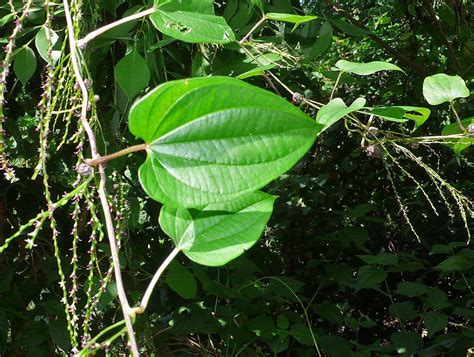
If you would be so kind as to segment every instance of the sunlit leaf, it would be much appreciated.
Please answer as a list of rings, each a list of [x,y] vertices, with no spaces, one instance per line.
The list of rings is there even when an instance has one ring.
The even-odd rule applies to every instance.
[[[432,105],[438,105],[447,102],[451,102],[458,98],[465,98],[469,96],[470,92],[462,78],[458,76],[452,76],[441,73],[432,76],[426,77],[423,83],[423,94],[428,103]]]
[[[160,224],[165,233],[172,238],[177,248],[181,250],[192,260],[203,265],[216,266],[223,265],[240,255],[257,241],[261,235],[265,226],[271,215],[275,197],[261,192],[256,192],[225,203],[207,205],[202,209],[194,209],[176,208],[169,206],[163,206],[160,215]]]
[[[53,30],[49,29],[47,31],[46,27],[42,27],[35,37],[35,46],[38,52],[43,59],[48,62],[50,61],[48,50],[50,46],[51,48],[58,42],[59,36]],[[51,50],[51,57],[53,64],[57,62],[61,55],[61,51],[57,50]],[[47,35],[49,31],[49,36]]]
[[[221,77],[209,77],[169,82],[158,87],[135,104],[130,111],[129,124],[131,132],[148,143],[148,158],[139,171],[140,182],[149,196],[163,203],[193,207],[230,200],[259,189],[291,168],[310,148],[321,126],[317,124],[289,102],[274,94],[233,78]]]
[[[352,62],[344,60],[340,60],[336,63],[335,67],[341,71],[350,73],[365,76],[363,75],[368,75],[376,73],[380,71],[389,71],[387,70],[395,71],[399,71],[403,72],[403,70],[397,66],[393,64],[381,61],[376,61],[365,63],[360,63]]]
[[[316,121],[319,124],[323,125],[323,130],[325,130],[333,124],[342,118],[350,113],[362,109],[365,105],[367,101],[363,98],[359,98],[354,101],[348,108],[344,102],[341,98],[335,98],[328,103],[319,110],[317,114]]]
[[[383,107],[371,108],[371,113],[377,116],[389,121],[400,122],[402,123],[411,120],[415,122],[415,129],[421,126],[429,117],[431,112],[428,108],[409,106],[392,106],[388,107]]]
[[[150,15],[150,19],[156,28],[163,33],[169,36],[185,42],[196,43],[206,43],[223,44],[235,41],[235,35],[223,17],[214,15],[213,6],[212,1],[204,0],[183,1],[179,0],[174,0],[158,7],[157,11]]]

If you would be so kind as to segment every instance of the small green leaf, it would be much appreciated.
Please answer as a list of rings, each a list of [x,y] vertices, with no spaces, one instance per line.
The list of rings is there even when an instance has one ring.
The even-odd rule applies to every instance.
[[[245,72],[237,76],[238,79],[243,79],[251,77],[263,75],[265,72],[266,71],[276,67],[276,65],[274,64],[268,64],[270,65],[260,66]]]
[[[289,327],[289,320],[284,314],[280,314],[277,319],[277,324],[278,328],[283,329],[288,329]]]
[[[369,264],[388,265],[394,265],[398,264],[398,256],[394,254],[388,253],[379,253],[379,254],[375,256],[369,255],[358,255],[358,257],[362,259],[365,263]]]
[[[36,71],[37,63],[36,57],[34,52],[31,48],[27,47],[22,47],[17,53],[15,57],[13,68],[15,74],[22,84],[25,86]]]
[[[425,98],[430,105],[438,105],[447,102],[451,102],[458,98],[465,98],[469,96],[470,92],[462,78],[458,76],[452,76],[441,73],[432,76],[426,77],[423,83],[423,94]]]
[[[166,278],[166,282],[169,287],[185,299],[192,299],[196,296],[197,290],[197,283],[192,273],[186,268],[177,261],[173,261],[169,266],[169,270]]]
[[[442,330],[447,326],[448,322],[448,317],[446,314],[437,312],[435,311],[429,311],[431,312],[427,312],[424,316],[424,323],[428,331],[429,338],[430,337],[431,337],[437,332]]]
[[[344,60],[340,60],[336,63],[335,67],[341,71],[359,75],[363,76],[373,74],[382,71],[392,70],[393,71],[399,71],[403,72],[403,70],[397,66],[393,64],[385,62],[380,61],[376,61],[365,63],[360,63],[352,62]]]
[[[461,271],[466,269],[471,263],[462,255],[458,254],[458,255],[453,256],[446,259],[436,266],[436,268],[445,271]]]
[[[319,110],[315,121],[323,126],[322,132],[328,128],[333,124],[342,118],[350,113],[362,109],[365,105],[367,101],[363,98],[359,98],[354,101],[348,108],[344,102],[341,98],[335,98],[328,103]]]
[[[402,123],[412,119],[415,123],[415,129],[421,126],[429,117],[431,112],[428,108],[408,106],[391,106],[389,107],[381,107],[371,108],[371,113],[377,116],[390,121],[398,122]]]
[[[182,41],[192,43],[206,43],[223,44],[235,41],[235,35],[223,17],[214,15],[212,2],[200,0],[196,0],[189,2],[174,0],[161,7],[154,13],[150,15],[150,19],[155,27],[164,34]]]
[[[48,51],[50,46],[51,48],[58,42],[59,36],[52,29],[48,29],[48,32],[46,27],[42,27],[35,37],[35,45],[38,52],[43,59],[47,62],[51,61],[50,60]],[[52,64],[56,63],[59,59],[61,55],[61,51],[57,50],[51,50],[51,56]],[[48,33],[49,31],[49,39],[48,37]]]
[[[469,147],[469,146],[474,144],[474,138],[466,136],[465,138],[453,139],[447,139],[445,140],[450,143],[446,144],[452,148],[456,155],[459,155],[463,151]],[[464,134],[457,122],[444,126],[441,133],[443,135],[447,135]],[[465,119],[461,120],[462,125],[466,128],[470,125],[474,125],[474,117],[470,117]]]
[[[223,265],[240,255],[257,242],[271,215],[273,208],[274,197],[261,192],[256,192],[226,203],[208,205],[201,210],[193,209],[175,208],[164,205],[160,213],[160,225],[165,233],[169,235],[180,250],[192,260],[200,264],[211,266],[218,266]]]
[[[135,50],[133,50],[119,61],[115,67],[114,74],[115,72],[115,77],[119,85],[126,94],[129,99],[131,100],[138,94],[148,85],[150,78],[150,71],[144,58]]]
[[[286,22],[295,24],[295,27],[302,23],[310,21],[317,19],[317,16],[305,16],[292,14],[282,13],[268,13],[264,16],[269,20],[272,20],[277,21]]]
[[[379,284],[385,280],[387,276],[386,272],[375,267],[370,266],[366,265],[361,267],[358,272],[357,276],[356,291],[363,289],[374,288]]]
[[[429,292],[429,287],[423,284],[421,284],[413,282],[400,282],[397,286],[397,290],[395,290],[396,293],[402,295],[410,297],[417,297],[425,294]]]
[[[288,170],[304,155],[314,142],[319,126],[297,108],[274,94],[233,78],[223,77],[210,77],[168,82],[152,91],[133,106],[129,116],[131,132],[149,144],[148,157],[139,172],[140,182],[149,196],[163,203],[188,207],[197,207],[212,203],[228,201],[261,188]]]
[[[403,355],[408,356],[412,355],[419,350],[422,345],[422,340],[420,336],[417,332],[409,331],[411,332],[396,332],[391,335],[391,339],[398,353]]]
[[[401,319],[403,323],[404,322],[413,320],[419,316],[419,315],[415,309],[414,305],[410,302],[406,301],[406,302],[395,303],[391,305],[390,304],[389,310],[390,314],[394,317]]]
[[[314,343],[312,335],[310,330],[306,324],[299,322],[294,324],[293,324],[290,329],[290,335],[295,338],[298,342],[304,345],[314,345]]]
[[[67,327],[67,321],[64,319],[59,319],[55,320],[50,320],[48,324],[49,329],[49,333],[55,344],[59,347],[65,351],[69,351],[71,347],[70,338]]]

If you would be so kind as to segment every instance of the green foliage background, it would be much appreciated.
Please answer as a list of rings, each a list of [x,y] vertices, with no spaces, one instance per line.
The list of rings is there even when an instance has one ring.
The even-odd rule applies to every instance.
[[[159,32],[148,18],[123,24],[90,42],[84,52],[92,96],[90,114],[101,153],[110,153],[141,142],[128,131],[127,117],[134,100],[159,84],[175,79],[209,76],[239,76],[249,83],[276,92],[315,118],[318,111],[290,94],[288,90],[317,103],[328,103],[337,77],[336,62],[342,59],[354,62],[387,61],[396,64],[406,72],[380,71],[368,77],[344,73],[334,94],[348,104],[363,96],[369,106],[408,105],[432,109],[428,121],[413,133],[413,122],[399,123],[377,119],[372,124],[381,130],[384,145],[379,155],[369,156],[361,146],[361,128],[340,120],[321,135],[308,154],[292,170],[266,187],[266,191],[277,196],[273,215],[260,241],[242,256],[222,267],[201,267],[180,254],[157,287],[147,312],[136,319],[136,332],[143,355],[288,356],[341,355],[368,356],[376,355],[465,356],[474,349],[474,251],[467,242],[472,225],[472,211],[465,211],[467,223],[462,219],[462,209],[473,196],[472,148],[457,153],[448,145],[420,145],[413,141],[396,141],[401,137],[437,136],[455,119],[448,105],[430,106],[423,97],[423,78],[438,73],[460,75],[473,90],[474,4],[470,1],[367,0],[360,1],[219,0],[214,3],[215,13],[228,24],[239,40],[253,28],[264,12],[315,15],[317,19],[301,23],[295,30],[290,22],[269,20],[252,34],[247,53],[234,43],[218,45],[187,43]],[[67,355],[121,318],[101,213],[94,184],[50,213],[48,205],[77,187],[77,166],[90,155],[78,118],[79,93],[68,57],[64,15],[61,2],[45,7],[44,1],[32,1],[28,16],[21,20],[23,1],[12,1],[0,5],[0,41],[4,47],[19,26],[9,75],[0,77],[5,90],[1,116],[5,116],[2,144],[17,180],[8,176],[0,182],[0,245],[21,228],[21,233],[0,255],[0,356]],[[136,175],[146,156],[140,153],[110,161],[106,167],[112,211],[121,248],[120,256],[127,293],[132,302],[138,302],[154,272],[172,249],[172,243],[157,224],[161,205],[146,196]],[[150,5],[139,0],[70,1],[80,36]],[[99,354],[117,355],[126,351],[126,335],[98,346]],[[474,99],[472,95],[453,104],[463,120],[474,116]],[[430,166],[450,186],[437,184],[415,158]],[[44,24],[56,31],[50,40],[44,39]],[[55,55],[64,54],[54,66]],[[413,158],[394,143],[413,153]]]

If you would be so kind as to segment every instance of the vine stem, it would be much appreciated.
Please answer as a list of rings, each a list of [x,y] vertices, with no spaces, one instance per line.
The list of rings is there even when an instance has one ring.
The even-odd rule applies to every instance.
[[[133,357],[139,356],[138,346],[133,328],[132,318],[133,313],[128,302],[123,283],[117,245],[113,222],[105,189],[106,179],[104,166],[99,164],[98,168],[100,179],[99,185],[97,189],[103,212],[106,224],[106,229],[110,247],[119,299],[123,313]],[[93,159],[99,158],[95,135],[87,119],[89,93],[82,76],[77,54],[77,44],[75,38],[73,22],[69,8],[68,0],[63,0],[64,9],[66,20],[71,60],[76,79],[80,87],[82,94],[82,105],[80,119],[87,135]]]
[[[450,102],[450,106],[454,114],[459,127],[461,130],[461,131],[465,132],[467,130],[463,125],[459,116],[459,115],[456,110],[453,102]]]
[[[163,262],[157,270],[147,288],[141,302],[139,306],[133,310],[138,314],[143,313],[146,309],[151,296],[156,285],[163,272],[180,251],[180,248],[175,248]]]
[[[100,165],[102,165],[111,160],[115,159],[119,157],[124,156],[130,153],[147,150],[148,146],[147,144],[138,144],[140,145],[135,145],[124,149],[114,153],[96,158],[94,159],[86,159],[85,162],[88,166],[94,167]]]
[[[244,44],[248,39],[253,32],[264,22],[267,20],[266,16],[263,16],[251,29],[239,42],[240,45]]]
[[[80,48],[84,48],[87,44],[89,42],[95,38],[108,31],[116,27],[125,23],[145,17],[155,12],[158,8],[152,7],[148,9],[126,17],[99,28],[96,30],[91,32],[81,39],[77,40],[76,44]]]
[[[340,71],[338,75],[335,83],[330,96],[330,100],[332,100],[334,95],[336,91],[340,80],[344,72],[342,71]]]

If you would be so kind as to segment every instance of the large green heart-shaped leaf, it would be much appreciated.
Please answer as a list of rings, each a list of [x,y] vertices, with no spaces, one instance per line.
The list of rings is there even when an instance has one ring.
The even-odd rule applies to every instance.
[[[129,124],[131,132],[148,143],[148,158],[139,171],[140,182],[149,196],[163,203],[188,207],[197,207],[212,203],[228,201],[261,188],[288,170],[309,150],[321,126],[317,124],[294,106],[272,93],[233,78],[221,77],[210,77],[169,82],[158,87],[136,103],[130,111]]]
[[[176,208],[164,205],[160,213],[160,225],[165,233],[172,238],[176,246],[180,250],[192,260],[203,265],[214,266],[223,265],[240,255],[257,241],[262,233],[271,215],[275,197],[261,192],[255,192],[229,202],[209,205],[200,210],[194,209]]]
[[[206,43],[223,44],[235,41],[235,35],[223,17],[214,15],[212,2],[208,0],[195,0],[191,1],[173,0],[169,2],[157,7],[157,11],[150,15],[150,19],[155,27],[164,34],[182,41],[192,43]]]
[[[365,63],[360,63],[352,62],[344,60],[340,60],[336,63],[335,67],[341,71],[355,74],[365,76],[363,75],[368,75],[376,73],[376,72],[390,70],[399,71],[403,72],[403,70],[397,66],[393,64],[385,62],[380,61],[376,61]]]
[[[438,105],[447,102],[451,102],[458,98],[465,98],[469,96],[470,92],[462,78],[458,76],[452,76],[441,73],[432,76],[426,77],[423,83],[423,94],[425,98],[430,105]]]
[[[348,108],[344,102],[341,98],[335,98],[328,103],[319,110],[317,114],[316,121],[319,124],[323,125],[323,130],[325,130],[333,124],[342,118],[350,113],[362,109],[365,105],[367,101],[363,98],[359,98],[354,101]]]

